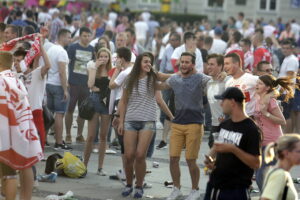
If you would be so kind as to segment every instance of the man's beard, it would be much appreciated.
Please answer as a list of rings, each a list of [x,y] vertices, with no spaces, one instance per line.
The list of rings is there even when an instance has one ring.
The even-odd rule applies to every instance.
[[[188,68],[190,69],[186,69],[184,73],[182,69],[181,72],[183,75],[186,75],[193,71],[193,68]]]

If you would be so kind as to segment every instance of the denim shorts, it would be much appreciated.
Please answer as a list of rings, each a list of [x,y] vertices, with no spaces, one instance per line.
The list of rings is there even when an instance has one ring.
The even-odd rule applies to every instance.
[[[296,112],[300,112],[300,90],[296,89],[295,92],[293,104],[293,106],[292,110]]]
[[[155,131],[156,127],[155,125],[155,121],[126,121],[124,124],[124,129],[127,131],[141,131],[148,130]]]
[[[64,92],[62,86],[58,86],[49,84],[46,85],[47,101],[47,106],[52,112],[59,113],[63,113],[63,115],[66,111],[67,105],[67,100],[63,100],[64,98]]]
[[[94,105],[95,111],[96,112],[102,115],[108,115],[108,105],[107,107],[103,101],[100,101],[100,93],[96,92],[92,92],[90,96],[90,97],[92,100]]]

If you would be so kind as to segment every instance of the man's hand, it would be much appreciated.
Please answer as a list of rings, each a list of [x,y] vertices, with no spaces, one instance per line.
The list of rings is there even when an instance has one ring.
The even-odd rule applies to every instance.
[[[222,72],[217,76],[217,80],[222,81],[227,77],[227,73],[223,71],[224,72]]]
[[[206,159],[204,161],[205,166],[209,169],[213,170],[215,167],[215,161],[212,157],[211,159],[211,156],[209,156],[205,155]]]
[[[63,101],[67,101],[69,99],[69,95],[68,91],[64,91],[64,96]]]
[[[120,123],[122,122],[119,122],[118,127],[118,133],[119,135],[123,135],[124,133],[124,122]]]
[[[214,144],[214,148],[216,152],[221,153],[233,153],[233,152],[236,147],[235,145],[231,144],[223,143],[219,143],[215,142]]]
[[[119,118],[118,117],[114,117],[112,123],[113,128],[118,129],[119,123]]]

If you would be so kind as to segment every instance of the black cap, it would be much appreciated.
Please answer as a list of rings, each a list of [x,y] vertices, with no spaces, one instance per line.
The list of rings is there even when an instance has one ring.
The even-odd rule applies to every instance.
[[[245,98],[244,94],[243,93],[239,88],[235,87],[228,87],[223,93],[219,95],[214,95],[215,99],[221,100],[226,99],[233,99],[237,102],[238,102],[242,103]]]

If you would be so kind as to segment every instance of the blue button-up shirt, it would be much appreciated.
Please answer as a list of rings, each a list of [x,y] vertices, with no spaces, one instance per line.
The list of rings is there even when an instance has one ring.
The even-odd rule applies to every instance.
[[[173,53],[174,49],[170,44],[165,50],[165,51],[162,58],[160,66],[160,72],[163,73],[173,73],[174,71],[174,69],[171,63],[171,57]]]

